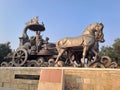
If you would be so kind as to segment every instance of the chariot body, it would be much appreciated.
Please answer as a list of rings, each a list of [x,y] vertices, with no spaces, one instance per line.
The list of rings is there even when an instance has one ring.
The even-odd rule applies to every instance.
[[[12,56],[12,60],[9,63],[10,66],[15,66],[19,67],[24,66],[32,67],[43,66],[52,66],[53,63],[56,58],[57,55],[55,45],[54,43],[50,43],[48,37],[45,38],[47,39],[43,39],[41,35],[39,34],[43,31],[45,31],[45,27],[43,23],[41,24],[38,23],[38,17],[36,17],[32,19],[28,22],[27,22],[25,27],[23,31],[22,37],[19,37],[19,41],[20,40],[19,46],[13,54]],[[35,32],[37,34],[34,36],[29,37],[27,33],[27,31]]]

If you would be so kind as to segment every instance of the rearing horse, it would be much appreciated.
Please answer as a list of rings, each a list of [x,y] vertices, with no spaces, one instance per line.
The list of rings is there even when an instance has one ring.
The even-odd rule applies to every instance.
[[[58,55],[56,59],[55,63],[57,63],[59,59],[65,51],[66,51],[70,48],[74,48],[72,49],[76,48],[80,49],[81,47],[83,48],[82,59],[82,65],[84,66],[85,59],[87,51],[90,50],[94,53],[97,58],[97,53],[94,49],[94,47],[93,49],[95,43],[96,38],[102,42],[104,42],[104,41],[103,37],[104,39],[103,31],[104,25],[101,23],[93,23],[95,24],[90,24],[84,31],[82,35],[77,37],[71,38],[65,38],[61,40],[60,40],[56,43],[56,47],[58,52]],[[97,37],[95,38],[95,33],[97,33]]]

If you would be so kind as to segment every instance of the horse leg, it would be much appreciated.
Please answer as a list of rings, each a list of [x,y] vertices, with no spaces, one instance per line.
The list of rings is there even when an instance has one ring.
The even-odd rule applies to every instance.
[[[75,62],[74,64],[75,56],[74,54],[71,54],[70,59],[70,64],[74,66],[75,68],[76,66]]]
[[[92,62],[92,59],[90,55],[87,60],[87,65],[90,66]]]
[[[79,56],[76,52],[75,59],[78,67],[81,67],[81,57],[79,57]]]
[[[97,59],[98,54],[93,48],[92,51],[95,55],[94,60],[94,62],[98,60]]]
[[[88,48],[86,45],[83,49],[82,59],[81,63],[82,61],[82,66],[85,66],[85,59]]]
[[[58,55],[56,59],[55,64],[57,63],[59,59],[65,51],[65,49],[61,49],[58,51]]]
[[[72,54],[73,54],[70,49],[68,51],[67,49],[67,54],[66,59],[67,57],[66,61],[67,59],[66,63],[67,62],[69,61],[69,65],[70,65],[73,63],[71,62],[72,58]]]
[[[69,58],[70,53],[67,49],[65,56],[66,54],[66,57],[65,64],[68,65],[70,64],[70,56]]]
[[[93,52],[89,51],[88,54],[87,59],[87,63],[89,67],[91,63],[92,63],[93,57]]]

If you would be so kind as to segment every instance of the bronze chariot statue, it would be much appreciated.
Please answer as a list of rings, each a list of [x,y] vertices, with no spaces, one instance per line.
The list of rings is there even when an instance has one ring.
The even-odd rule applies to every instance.
[[[43,22],[40,24],[38,21],[38,17],[36,17],[27,22],[25,27],[23,30],[22,37],[19,37],[20,43],[19,42],[19,47],[12,53],[7,55],[3,61],[0,64],[1,67],[9,66],[10,67],[39,67],[58,66],[63,66],[68,67],[66,66],[82,67],[86,66],[89,67],[93,67],[108,68],[108,67],[112,68],[116,68],[117,66],[117,64],[111,60],[108,56],[104,56],[100,58],[98,57],[99,47],[99,42],[103,42],[105,41],[103,31],[104,25],[101,23],[94,23],[87,26],[87,27],[80,36],[76,37],[72,37],[64,38],[60,40],[59,40],[55,43],[57,44],[49,42],[49,38],[43,39],[41,33],[43,31],[45,31],[45,27]],[[36,33],[36,35],[31,37],[28,36],[27,32],[28,30]],[[87,58],[87,64],[85,61]]]

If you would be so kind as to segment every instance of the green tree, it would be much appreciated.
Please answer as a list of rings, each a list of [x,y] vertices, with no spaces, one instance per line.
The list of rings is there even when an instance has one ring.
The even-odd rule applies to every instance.
[[[112,44],[114,45],[112,45],[114,50],[115,55],[115,59],[119,62],[118,63],[120,67],[120,38],[118,38],[114,41],[116,42]]]
[[[111,56],[109,57],[113,58],[115,57],[114,53],[114,49],[112,47],[108,46],[102,46],[101,51],[99,53],[100,56],[106,55],[107,56]]]
[[[0,46],[0,61],[4,59],[4,58],[7,54],[12,52],[12,50],[10,46],[10,42],[6,42],[8,43],[1,43]]]

